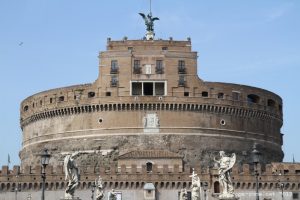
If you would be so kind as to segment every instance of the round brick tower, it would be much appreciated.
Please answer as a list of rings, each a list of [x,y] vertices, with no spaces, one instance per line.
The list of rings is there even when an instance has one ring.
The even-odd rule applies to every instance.
[[[163,40],[131,40],[113,41],[108,38],[106,51],[100,52],[99,77],[94,83],[60,88],[41,92],[26,98],[21,104],[21,127],[23,131],[23,141],[20,156],[23,166],[38,164],[39,159],[36,155],[44,148],[48,148],[52,155],[51,163],[54,165],[63,158],[63,153],[77,150],[92,151],[96,150],[100,151],[101,155],[83,157],[84,162],[93,165],[100,160],[103,164],[114,162],[119,155],[136,150],[166,150],[182,156],[184,163],[192,166],[199,162],[204,165],[208,165],[218,151],[235,152],[240,163],[249,160],[252,146],[254,142],[260,144],[261,150],[264,162],[282,161],[283,156],[282,147],[282,135],[280,131],[283,122],[282,117],[282,99],[274,93],[258,88],[243,85],[203,81],[197,75],[197,52],[192,51],[190,38],[185,41]]]

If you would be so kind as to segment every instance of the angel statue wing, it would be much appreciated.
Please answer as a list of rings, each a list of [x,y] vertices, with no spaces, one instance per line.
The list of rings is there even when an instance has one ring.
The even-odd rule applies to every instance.
[[[152,21],[159,20],[159,18],[158,17],[154,17],[153,19],[152,17]]]
[[[141,13],[138,14],[142,16],[145,21],[146,19],[146,18],[145,14]]]
[[[236,161],[236,154],[234,153],[232,153],[228,167],[226,171],[230,170],[234,165]]]
[[[69,166],[69,160],[71,156],[72,155],[67,155],[64,159],[64,166],[65,176],[65,180],[67,180],[69,176],[69,169],[68,164]]]

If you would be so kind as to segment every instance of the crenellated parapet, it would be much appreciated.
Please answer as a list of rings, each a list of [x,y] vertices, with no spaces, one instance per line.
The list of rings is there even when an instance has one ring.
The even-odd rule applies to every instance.
[[[206,182],[211,191],[214,191],[218,181],[217,176],[217,171],[213,168],[204,168],[199,165],[189,167],[187,165],[181,173],[176,166],[166,165],[163,169],[159,169],[148,172],[145,165],[141,171],[133,165],[125,170],[119,170],[113,165],[108,168],[86,168],[80,172],[80,182],[78,186],[79,190],[91,189],[92,184],[99,175],[103,180],[104,189],[142,189],[145,183],[150,182],[154,184],[157,189],[173,189],[190,188],[191,184],[191,180],[190,176],[192,171],[192,167],[199,176],[202,182]],[[285,191],[295,191],[300,189],[300,163],[272,163],[258,168],[259,178],[259,190],[277,190],[279,181],[285,182]],[[42,181],[41,176],[41,166],[37,166],[27,167],[21,174],[19,166],[15,166],[9,170],[7,166],[3,166],[0,172],[0,191],[11,191],[18,183],[23,191],[35,191],[40,190]],[[235,166],[232,170],[232,178],[233,184],[236,190],[252,190],[255,186],[255,178],[253,168],[248,163],[241,166]],[[62,190],[66,187],[66,183],[62,166],[47,166],[46,171],[46,190]],[[277,172],[285,169],[285,173],[280,176]]]

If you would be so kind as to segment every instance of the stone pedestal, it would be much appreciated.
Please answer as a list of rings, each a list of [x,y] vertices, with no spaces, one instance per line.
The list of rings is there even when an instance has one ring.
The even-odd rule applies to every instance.
[[[234,196],[221,196],[221,195],[217,198],[220,200],[238,200],[239,198],[239,197],[232,195]]]

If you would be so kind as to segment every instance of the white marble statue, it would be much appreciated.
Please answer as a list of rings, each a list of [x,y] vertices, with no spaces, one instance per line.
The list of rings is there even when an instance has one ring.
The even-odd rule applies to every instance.
[[[104,200],[104,194],[102,182],[102,178],[99,176],[97,180],[95,180],[96,190],[96,200]]]
[[[109,200],[117,200],[117,195],[115,191],[114,190],[113,188],[110,192],[109,196]]]
[[[231,156],[226,156],[224,151],[220,151],[219,153],[220,159],[218,160],[214,159],[217,164],[218,168],[219,176],[219,181],[222,188],[222,192],[219,197],[219,199],[236,199],[236,196],[235,196],[233,187],[230,175],[230,170],[234,165],[236,161],[236,156],[233,152]]]
[[[65,176],[65,180],[68,180],[68,184],[66,189],[65,192],[65,199],[73,199],[74,197],[75,190],[78,184],[79,180],[79,176],[78,167],[76,166],[75,159],[76,158],[80,155],[80,152],[74,152],[74,153],[67,155],[66,156],[64,160],[64,166]]]
[[[180,197],[179,200],[188,200],[187,191],[186,189],[182,189],[180,193]]]
[[[192,177],[192,181],[191,190],[192,190],[191,192],[192,200],[200,200],[201,192],[201,184],[199,176],[198,177],[196,173],[195,175],[194,169],[193,167],[193,172],[191,176],[189,177]]]

